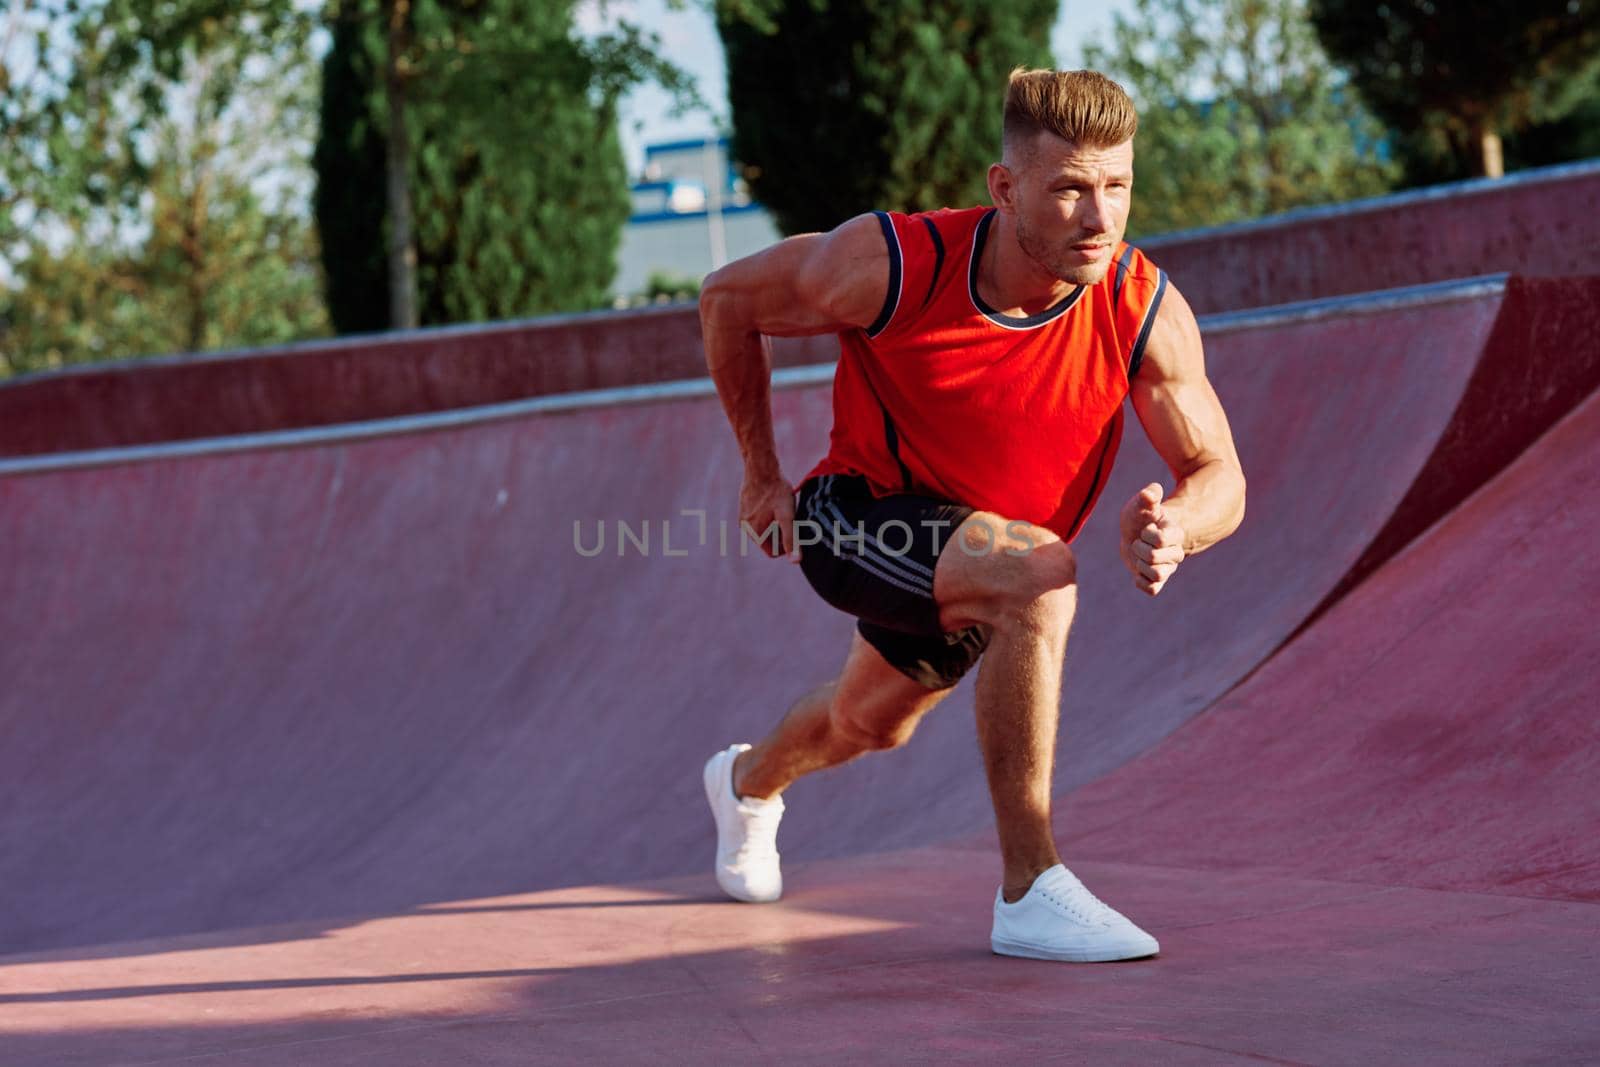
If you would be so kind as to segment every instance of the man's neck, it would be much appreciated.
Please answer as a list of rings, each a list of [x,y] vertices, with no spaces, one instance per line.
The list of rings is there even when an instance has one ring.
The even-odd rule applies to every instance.
[[[1014,220],[1002,211],[997,213],[988,234],[979,264],[977,283],[980,297],[1002,315],[1027,316],[1043,312],[1071,294],[1078,287],[1049,274],[1022,250],[1017,240]]]

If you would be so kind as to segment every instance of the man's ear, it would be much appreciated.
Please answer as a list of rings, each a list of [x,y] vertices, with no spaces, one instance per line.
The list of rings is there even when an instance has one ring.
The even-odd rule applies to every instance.
[[[1014,210],[1016,185],[1015,177],[1010,169],[1003,163],[993,163],[989,169],[987,177],[988,188],[992,202],[997,208],[1007,212]]]

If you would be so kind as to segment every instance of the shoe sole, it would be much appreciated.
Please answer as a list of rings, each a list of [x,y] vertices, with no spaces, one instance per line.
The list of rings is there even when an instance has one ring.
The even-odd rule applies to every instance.
[[[1151,958],[1159,954],[1159,945],[1147,951],[1142,949],[1104,950],[1088,950],[1049,949],[991,937],[991,946],[993,953],[998,955],[1049,961],[1086,963],[1113,962]]]

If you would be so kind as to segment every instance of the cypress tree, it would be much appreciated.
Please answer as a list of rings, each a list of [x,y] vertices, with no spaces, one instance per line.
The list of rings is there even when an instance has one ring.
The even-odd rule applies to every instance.
[[[1058,7],[1056,0],[1018,0],[1000,5],[978,0],[780,0],[752,7],[747,0],[718,0],[718,27],[726,52],[734,154],[746,167],[753,194],[772,211],[783,233],[825,230],[862,211],[883,207],[912,211],[985,202],[987,167],[999,157],[1004,87],[1011,68],[1051,66],[1048,38]]]
[[[388,274],[384,251],[383,200],[375,191],[381,190],[385,153],[377,79],[381,76],[365,39],[372,31],[361,19],[347,14],[333,23],[331,47],[324,60],[320,132],[312,157],[317,177],[313,207],[322,247],[328,315],[339,333],[383,330],[389,323]]]

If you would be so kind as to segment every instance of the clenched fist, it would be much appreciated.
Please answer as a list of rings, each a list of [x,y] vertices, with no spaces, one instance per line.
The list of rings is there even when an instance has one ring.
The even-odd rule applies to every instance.
[[[740,492],[740,517],[750,537],[757,540],[762,551],[770,557],[786,557],[795,563],[800,559],[794,531],[795,503],[792,487],[780,476],[758,476],[747,470]]]
[[[1136,587],[1151,596],[1157,596],[1185,557],[1185,532],[1174,518],[1170,517],[1162,506],[1163,490],[1159,483],[1151,483],[1132,498],[1121,512],[1121,555],[1134,578]]]

